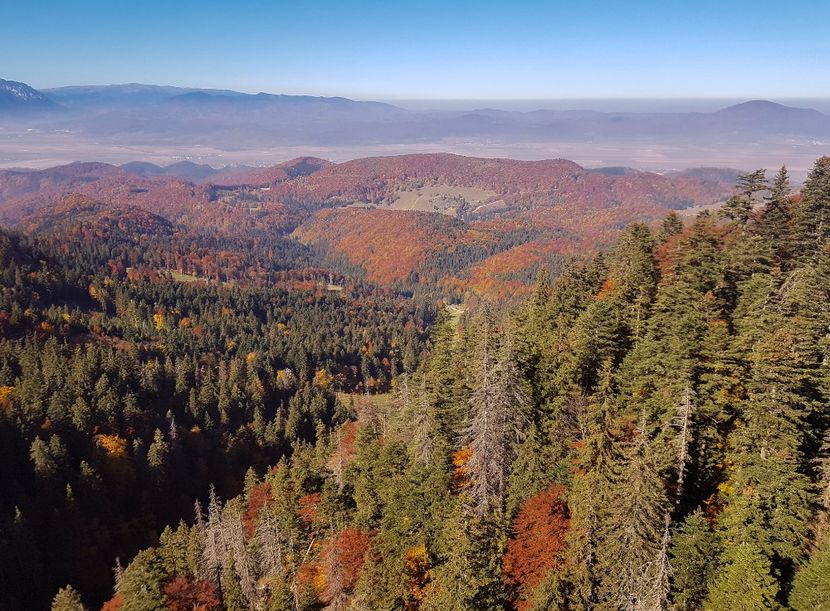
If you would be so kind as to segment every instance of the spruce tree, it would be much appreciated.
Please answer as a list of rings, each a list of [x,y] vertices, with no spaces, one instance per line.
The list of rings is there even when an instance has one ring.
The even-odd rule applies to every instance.
[[[798,252],[798,259],[803,261],[814,255],[826,242],[830,236],[830,157],[824,156],[817,160],[807,178],[802,190],[800,200],[794,208],[794,239]]]
[[[792,231],[793,213],[790,201],[790,185],[788,172],[785,166],[782,165],[773,182],[759,218],[759,231],[773,252],[774,261],[780,266],[788,266],[792,251]]]
[[[79,594],[71,585],[67,585],[65,588],[61,588],[54,597],[51,607],[52,611],[84,611],[85,608]]]

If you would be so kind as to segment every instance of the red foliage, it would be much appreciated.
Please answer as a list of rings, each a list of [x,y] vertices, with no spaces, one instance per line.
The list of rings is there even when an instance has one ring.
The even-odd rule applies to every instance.
[[[170,611],[211,611],[220,607],[221,603],[216,586],[209,582],[198,580],[192,580],[180,575],[168,583],[164,590],[167,600],[167,606]]]
[[[124,604],[124,600],[122,594],[116,594],[113,598],[103,604],[101,611],[120,611]]]
[[[316,511],[322,495],[318,492],[304,495],[299,500],[299,515],[305,525],[309,525],[313,523],[316,516]]]
[[[333,539],[328,541],[323,550],[320,564],[324,571],[322,583],[325,584],[325,597],[331,598],[336,587],[350,593],[358,579],[365,560],[366,553],[369,549],[370,539],[368,534],[355,528],[347,528],[337,534]],[[331,574],[334,566],[337,566],[338,575]]]
[[[355,454],[355,443],[356,437],[360,424],[355,421],[349,421],[343,425],[342,433],[337,446],[330,457],[327,463],[328,468],[333,472],[339,475],[344,468],[350,463]]]
[[[508,542],[508,547],[503,560],[505,578],[508,584],[516,589],[519,595],[517,608],[521,610],[528,608],[532,593],[549,571],[561,564],[563,552],[566,546],[566,535],[569,524],[568,512],[563,497],[565,490],[562,486],[554,485],[527,500],[513,523],[513,535]]]
[[[263,482],[254,487],[251,491],[248,500],[248,506],[243,517],[243,523],[245,528],[246,534],[249,538],[253,536],[257,521],[261,510],[271,499],[271,484],[267,482]]]

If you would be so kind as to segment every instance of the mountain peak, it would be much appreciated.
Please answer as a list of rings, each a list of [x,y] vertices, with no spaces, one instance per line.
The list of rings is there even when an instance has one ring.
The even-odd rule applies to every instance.
[[[53,108],[57,106],[52,100],[42,93],[25,83],[14,81],[0,79],[0,109],[26,110],[30,109]]]
[[[821,113],[813,109],[792,107],[767,100],[757,99],[737,104],[721,109],[717,114],[739,115],[750,116],[764,116],[804,115],[823,116]]]

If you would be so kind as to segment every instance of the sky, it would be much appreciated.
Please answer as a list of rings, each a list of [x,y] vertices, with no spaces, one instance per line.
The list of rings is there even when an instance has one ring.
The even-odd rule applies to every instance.
[[[317,0],[238,0],[221,2],[178,0],[0,0],[0,78],[24,81],[37,88],[79,84],[146,83],[289,94],[340,95],[361,99],[408,100],[505,100],[624,98],[830,98],[830,38],[825,31],[830,20],[830,1],[704,0],[629,1],[619,0],[468,1],[464,0],[364,0],[360,2]]]

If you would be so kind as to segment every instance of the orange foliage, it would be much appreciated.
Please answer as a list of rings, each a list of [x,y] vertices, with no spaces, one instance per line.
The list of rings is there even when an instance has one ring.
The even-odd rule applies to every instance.
[[[343,254],[353,263],[366,268],[369,281],[383,284],[388,284],[405,279],[425,261],[429,252],[434,251],[436,240],[445,240],[451,235],[455,220],[419,212],[355,208],[321,210],[314,219],[296,231],[295,235],[304,243],[326,242],[337,252]]]
[[[16,388],[12,386],[0,386],[0,409],[3,409],[9,406],[11,402],[10,398]]]
[[[600,301],[604,300],[609,298],[615,289],[618,283],[614,279],[609,277],[604,282],[600,290],[595,296],[595,300]]]
[[[102,434],[98,434],[96,440],[98,445],[105,450],[108,456],[119,458],[126,456],[127,452],[127,440],[115,434],[110,435]]]
[[[113,598],[103,604],[101,611],[120,611],[124,604],[124,600],[122,594],[116,594]]]
[[[429,559],[425,545],[421,544],[406,551],[405,558],[405,566],[407,577],[407,582],[411,600],[405,601],[405,609],[412,610],[419,608],[420,604],[425,596],[431,573]]]
[[[562,486],[554,485],[527,500],[512,525],[513,535],[509,541],[503,561],[505,579],[509,585],[515,588],[519,595],[517,608],[521,610],[528,609],[533,590],[538,586],[548,572],[561,564],[562,556],[566,546],[566,536],[569,524],[568,512],[563,497],[565,490]]]
[[[313,383],[314,385],[319,387],[326,388],[330,387],[334,379],[332,375],[325,369],[322,368],[315,372]]]
[[[333,472],[338,473],[350,463],[355,454],[355,445],[356,435],[359,427],[359,423],[355,421],[349,421],[343,425],[338,444],[327,462],[327,467]]]
[[[469,482],[469,476],[466,469],[466,465],[472,454],[472,450],[468,447],[464,447],[454,452],[452,461],[454,466],[453,478],[453,482],[456,489],[460,489],[466,487]]]

